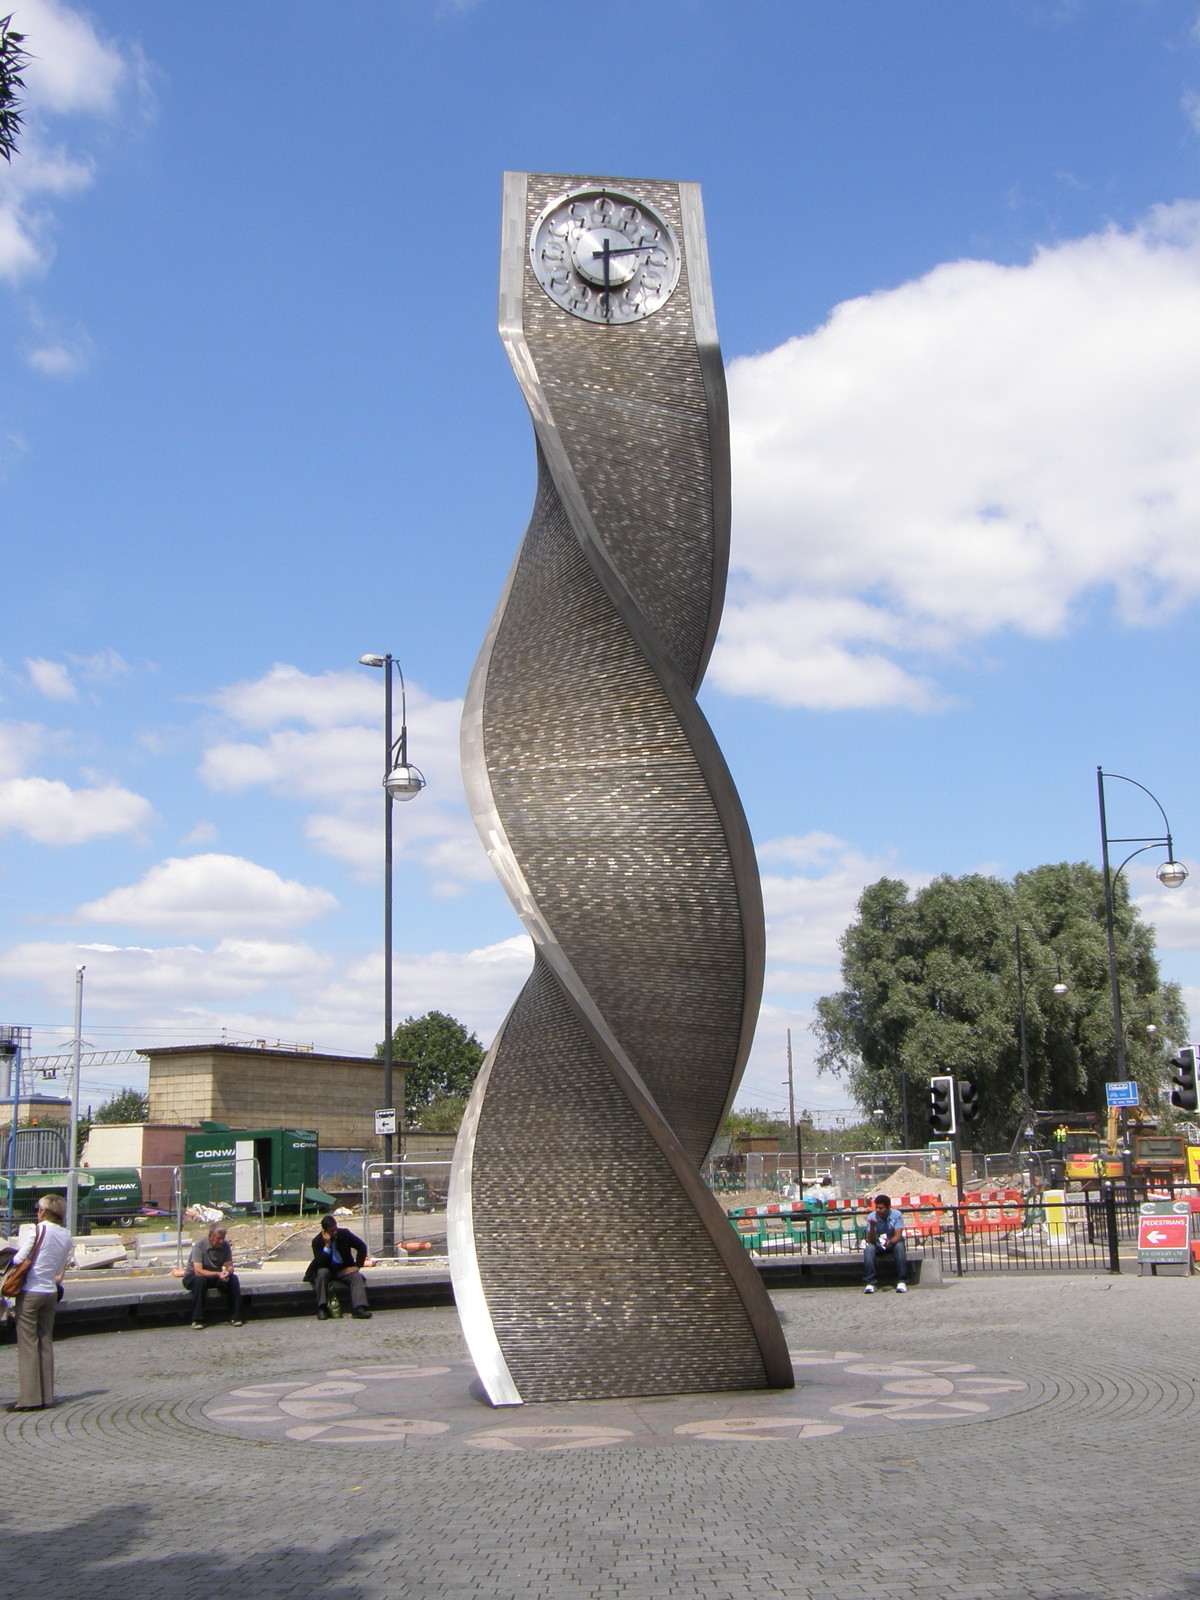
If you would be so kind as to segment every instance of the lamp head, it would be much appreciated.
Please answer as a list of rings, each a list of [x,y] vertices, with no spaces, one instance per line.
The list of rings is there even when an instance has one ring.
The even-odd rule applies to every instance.
[[[1173,889],[1182,886],[1188,876],[1188,869],[1180,862],[1172,859],[1161,864],[1157,870],[1156,875],[1159,881],[1164,887]]]
[[[426,781],[422,773],[416,767],[403,763],[398,763],[387,775],[384,781],[384,786],[390,796],[396,801],[407,801],[415,798],[426,785]]]
[[[1052,986],[1052,993],[1057,996],[1065,995],[1068,991],[1068,985],[1060,981]]]
[[[384,667],[386,658],[381,655],[368,653],[364,654],[359,657],[359,663],[365,666],[376,668]]]

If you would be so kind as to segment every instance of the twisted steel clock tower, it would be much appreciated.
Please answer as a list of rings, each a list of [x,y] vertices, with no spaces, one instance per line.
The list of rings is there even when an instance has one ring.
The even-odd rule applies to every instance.
[[[451,1268],[464,1335],[492,1403],[792,1386],[793,1374],[779,1323],[755,1269],[698,1170],[741,1080],[761,992],[764,938],[759,882],[749,832],[730,775],[695,698],[715,638],[726,580],[729,520],[728,412],[711,295],[699,187],[693,184],[507,173],[504,185],[500,331],[535,423],[539,478],[533,515],[472,676],[462,726],[463,767],[473,815],[491,862],[535,942],[535,968],[495,1039],[474,1088],[456,1149],[449,1213]]]

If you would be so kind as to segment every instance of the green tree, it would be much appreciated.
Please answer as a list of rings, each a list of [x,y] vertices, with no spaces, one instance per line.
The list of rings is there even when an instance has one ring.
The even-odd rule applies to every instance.
[[[416,1125],[421,1132],[456,1133],[461,1123],[467,1103],[467,1096],[451,1094],[438,1097],[421,1110]]]
[[[460,1100],[464,1106],[486,1052],[477,1037],[453,1016],[437,1011],[431,1011],[419,1017],[407,1017],[393,1032],[393,1059],[408,1062],[405,1079],[405,1114],[408,1125],[426,1131],[452,1131],[444,1126],[433,1127],[426,1118],[442,1123],[454,1115],[450,1100]],[[382,1055],[382,1043],[376,1049],[376,1056]]]
[[[726,1115],[719,1133],[731,1139],[739,1135],[778,1137],[785,1142],[790,1136],[790,1130],[786,1119],[759,1107],[734,1108]]]
[[[91,1118],[92,1122],[100,1124],[144,1123],[148,1119],[149,1106],[148,1095],[142,1091],[127,1087],[121,1089],[100,1105]]]
[[[977,1148],[1000,1149],[1011,1141],[1020,1115],[1022,1088],[1014,935],[1021,928],[1031,1095],[1035,1105],[1057,1110],[1102,1110],[1103,1083],[1117,1076],[1107,968],[1102,874],[1087,862],[1040,866],[1008,882],[979,875],[939,878],[913,896],[900,880],[883,878],[863,891],[856,920],[843,936],[842,990],[818,1001],[814,1029],[820,1041],[818,1068],[844,1075],[855,1100],[865,1108],[880,1107],[888,1136],[901,1137],[905,1096],[912,1143],[929,1138],[928,1079],[943,1072],[973,1080],[980,1089],[982,1118],[972,1137]],[[1165,1044],[1186,1037],[1187,1022],[1178,985],[1160,983],[1152,930],[1142,921],[1122,877],[1113,888],[1117,963],[1126,1029],[1127,1072],[1139,1082],[1143,1104],[1156,1105],[1165,1079]]]
[[[11,15],[0,19],[0,155],[9,162],[16,151],[16,140],[23,123],[18,90],[24,87],[21,71],[29,58],[23,47],[26,36],[11,29]]]

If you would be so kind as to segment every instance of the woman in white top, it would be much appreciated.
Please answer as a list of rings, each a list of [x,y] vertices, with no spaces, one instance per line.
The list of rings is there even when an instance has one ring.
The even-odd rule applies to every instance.
[[[34,1411],[54,1404],[53,1326],[58,1296],[58,1284],[67,1266],[73,1247],[72,1235],[61,1225],[65,1210],[62,1197],[48,1194],[38,1201],[36,1225],[23,1227],[13,1266],[33,1258],[21,1291],[16,1297],[19,1397],[5,1408],[9,1411]]]

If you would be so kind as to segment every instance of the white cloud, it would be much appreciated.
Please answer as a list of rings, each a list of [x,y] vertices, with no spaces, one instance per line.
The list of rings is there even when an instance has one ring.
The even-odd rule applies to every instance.
[[[169,858],[150,869],[138,883],[120,888],[79,907],[76,914],[86,921],[136,927],[150,931],[213,937],[254,932],[276,932],[298,927],[338,909],[338,901],[329,891],[282,878],[272,870],[239,857],[220,854],[201,854],[182,858]]]
[[[50,999],[61,997],[64,972],[83,962],[87,968],[87,1002],[89,1011],[133,1010],[129,1020],[134,1028],[150,1007],[166,1004],[185,1012],[206,1002],[243,999],[253,994],[305,986],[323,980],[331,962],[302,941],[224,939],[211,952],[192,945],[154,949],[85,943],[58,944],[45,941],[20,944],[0,953],[0,974],[10,986],[20,983],[39,988]]]
[[[65,664],[41,658],[26,658],[25,663],[30,683],[35,690],[47,698],[62,701],[69,701],[77,699],[77,691]]]
[[[13,27],[27,36],[26,48],[31,58],[24,71],[26,124],[12,163],[0,163],[0,278],[15,283],[46,270],[52,256],[51,234],[54,218],[44,201],[63,198],[90,186],[95,165],[89,156],[74,154],[48,136],[48,128],[53,119],[68,116],[112,117],[118,111],[122,94],[134,75],[134,62],[109,41],[102,39],[88,18],[57,0],[12,0]]]
[[[207,844],[215,842],[218,836],[216,825],[209,821],[200,821],[180,841],[183,846]]]
[[[264,730],[289,722],[299,722],[313,728],[328,728],[350,723],[374,724],[382,729],[383,693],[379,671],[352,669],[310,675],[291,665],[277,663],[259,679],[240,682],[218,691],[212,700],[234,721],[246,728]]]
[[[69,1005],[76,964],[87,965],[87,1014],[103,1014],[106,1028],[121,1027],[132,1045],[167,1036],[173,1039],[218,1040],[224,1027],[236,1035],[310,1041],[328,1050],[370,1054],[381,1034],[382,955],[349,960],[319,953],[302,941],[223,939],[210,951],[186,944],[157,949],[93,943],[29,942],[0,951],[0,977],[9,993],[28,991],[43,1003]],[[488,1042],[527,977],[533,953],[529,939],[521,935],[469,952],[398,953],[394,966],[395,1013],[397,1020],[433,1009],[447,1010]]]
[[[820,330],[729,368],[736,515],[730,600],[712,677],[731,691],[819,709],[895,705],[928,710],[941,702],[930,675],[934,665],[1005,629],[1045,639],[1065,632],[1094,596],[1107,595],[1126,625],[1154,625],[1200,595],[1200,202],[1156,209],[1131,232],[1116,229],[1042,250],[1024,267],[969,260],[945,264],[916,282],[840,305]]]
[[[112,683],[126,676],[130,670],[129,664],[114,649],[106,648],[86,656],[69,655],[69,659],[78,667],[81,676],[86,680],[99,683]]]
[[[1200,949],[1200,862],[1190,858],[1182,858],[1191,875],[1182,887],[1170,890],[1161,886],[1154,877],[1155,867],[1138,865],[1128,869],[1131,886],[1142,891],[1135,895],[1135,902],[1144,919],[1155,928],[1157,945],[1163,950]]]
[[[24,773],[30,759],[41,751],[45,743],[45,730],[37,723],[0,723],[0,780],[10,779]]]
[[[310,799],[368,792],[381,781],[380,735],[371,729],[356,727],[335,727],[309,731],[286,729],[271,733],[262,744],[242,741],[218,744],[205,750],[199,774],[211,790],[233,792],[260,785],[270,786],[276,793],[295,798]]]
[[[100,38],[89,19],[57,0],[11,0],[13,27],[27,36],[26,49],[31,58],[23,73],[30,107],[60,114],[106,114],[116,110],[117,98],[130,69],[116,46]]]
[[[858,900],[866,886],[884,875],[901,878],[915,890],[931,880],[929,874],[901,871],[894,862],[871,859],[845,841],[818,830],[807,835],[769,840],[757,852],[765,870],[774,862],[799,869],[791,873],[762,871],[762,885],[767,927],[768,986],[774,992],[819,992],[837,983],[841,957],[838,940],[854,918]]]
[[[305,834],[314,847],[347,863],[360,876],[374,877],[382,870],[382,746],[383,696],[380,674],[362,669],[309,675],[290,665],[276,664],[262,678],[231,685],[212,698],[228,718],[261,737],[227,739],[205,749],[199,773],[209,788],[226,793],[264,785],[276,794],[318,806],[306,819]],[[429,786],[416,799],[393,808],[396,856],[420,861],[432,877],[435,894],[460,893],[465,883],[490,882],[493,877],[468,815],[459,767],[458,734],[461,700],[436,700],[412,685],[407,692],[408,756],[424,772]],[[399,734],[400,705],[395,704],[395,730]]]
[[[13,830],[38,843],[56,846],[78,844],[113,834],[137,834],[155,818],[149,800],[112,782],[74,791],[63,781],[32,777],[14,777],[0,782],[0,835]]]
[[[26,352],[25,361],[30,368],[44,376],[55,378],[72,378],[86,370],[90,362],[92,351],[91,341],[83,337],[71,342],[58,341],[36,346]]]

